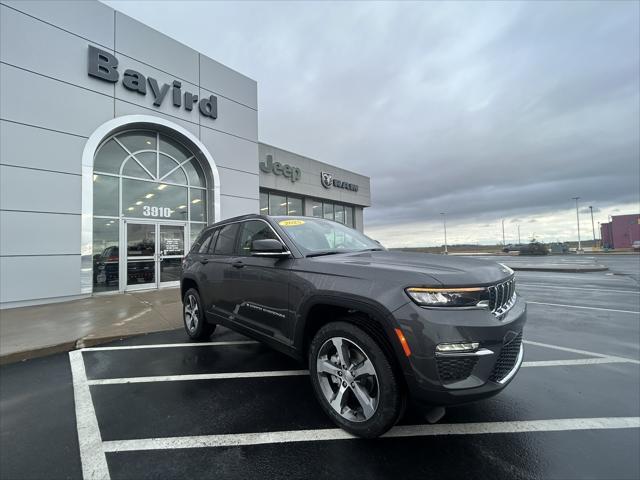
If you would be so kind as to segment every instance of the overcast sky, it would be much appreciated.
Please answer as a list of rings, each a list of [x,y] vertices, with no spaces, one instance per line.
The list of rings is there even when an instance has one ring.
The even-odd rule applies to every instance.
[[[107,4],[258,81],[259,140],[370,176],[373,206],[365,211],[365,232],[389,246],[412,246],[442,244],[441,212],[446,212],[450,243],[494,243],[502,239],[501,222],[504,217],[508,243],[517,240],[517,225],[521,225],[522,241],[534,235],[545,241],[577,239],[574,196],[582,196],[581,209],[593,204],[596,222],[607,220],[607,215],[640,212],[640,5],[639,1],[495,3],[236,2],[111,2]],[[582,238],[592,238],[591,220],[587,212],[580,215]]]

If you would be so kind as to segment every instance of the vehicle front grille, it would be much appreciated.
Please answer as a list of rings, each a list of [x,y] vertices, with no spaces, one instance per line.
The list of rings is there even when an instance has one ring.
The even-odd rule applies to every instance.
[[[520,351],[522,340],[522,331],[518,335],[509,342],[504,344],[497,360],[490,378],[491,381],[495,382],[499,382],[502,380],[512,371],[516,364]]]
[[[515,303],[516,296],[515,289],[515,278],[511,278],[510,280],[488,287],[489,295],[489,307],[494,315],[499,318],[503,316]]]
[[[452,357],[442,356],[438,356],[436,359],[438,368],[438,372],[443,383],[450,383],[463,380],[470,376],[479,358],[475,356]]]

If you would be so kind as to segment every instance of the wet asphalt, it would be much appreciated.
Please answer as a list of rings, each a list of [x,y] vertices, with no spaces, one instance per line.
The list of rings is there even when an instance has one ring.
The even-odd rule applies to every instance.
[[[233,343],[247,338],[220,328],[210,340],[229,345],[120,349],[83,351],[82,360],[89,384],[90,399],[105,454],[108,475],[113,479],[162,478],[413,478],[640,479],[640,428],[567,429],[498,433],[460,434],[469,424],[512,425],[543,420],[639,418],[640,414],[640,295],[638,280],[640,256],[597,257],[611,269],[607,272],[577,274],[518,272],[518,291],[529,303],[525,340],[537,344],[525,344],[525,365],[503,393],[484,401],[448,409],[440,424],[449,425],[457,433],[371,440],[347,439],[314,440],[313,431],[334,428],[316,404],[307,375],[260,376],[260,372],[298,371],[306,367],[258,343]],[[83,478],[70,355],[60,354],[0,367],[0,478]],[[251,433],[312,431],[306,441],[267,441],[261,444],[174,449],[169,441],[161,450],[114,451],[109,445],[140,439],[226,435],[243,440]],[[180,330],[131,338],[110,345],[117,347],[188,343],[185,334]],[[181,375],[223,374],[259,372],[251,378],[222,378],[174,381]],[[108,384],[109,379],[167,376],[175,380]],[[409,409],[399,428],[425,424],[419,412]],[[602,363],[584,364],[584,360],[607,357]],[[568,261],[591,261],[586,257],[562,257]],[[548,367],[531,362],[554,361]],[[624,361],[609,361],[612,355]]]

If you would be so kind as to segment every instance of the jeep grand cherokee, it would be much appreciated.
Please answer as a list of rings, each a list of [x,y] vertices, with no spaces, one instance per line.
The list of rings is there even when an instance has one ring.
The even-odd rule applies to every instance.
[[[208,227],[200,234],[183,263],[181,284],[185,330],[194,341],[209,338],[218,323],[261,341],[308,364],[312,386],[322,408],[337,425],[360,437],[377,437],[392,427],[401,417],[408,398],[425,407],[444,406],[478,400],[496,394],[508,384],[522,364],[522,332],[526,316],[526,305],[516,294],[513,270],[494,262],[466,258],[389,251],[361,233],[333,221],[307,217],[275,217],[250,215],[227,220]]]

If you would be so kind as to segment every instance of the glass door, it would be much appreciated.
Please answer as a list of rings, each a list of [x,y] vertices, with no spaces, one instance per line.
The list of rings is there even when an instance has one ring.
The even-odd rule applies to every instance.
[[[154,287],[157,283],[156,266],[156,225],[152,223],[134,223],[126,222],[126,236],[125,240],[126,248],[126,289],[131,290]]]
[[[159,285],[164,286],[175,285],[179,284],[182,260],[185,253],[185,226],[172,224],[158,224],[159,231],[158,235],[159,241],[158,269]]]

